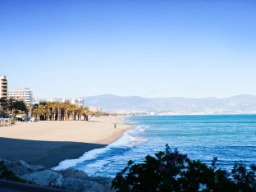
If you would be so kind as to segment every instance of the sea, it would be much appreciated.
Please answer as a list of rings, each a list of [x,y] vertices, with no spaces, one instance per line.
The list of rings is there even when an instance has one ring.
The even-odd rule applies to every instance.
[[[94,176],[115,177],[116,173],[120,171],[126,166],[128,161],[132,159],[136,163],[142,163],[147,155],[153,156],[156,152],[165,150],[165,145],[168,144],[172,150],[177,149],[180,153],[187,154],[189,159],[196,160],[200,160],[206,164],[210,165],[214,157],[218,158],[217,164],[221,169],[231,170],[235,162],[241,162],[247,166],[252,164],[256,164],[256,115],[179,115],[174,116],[140,116],[126,117],[123,123],[135,126],[134,130],[128,130],[116,141],[103,148],[89,151],[79,158],[75,159],[62,161],[54,170],[70,168],[70,167],[83,170],[90,176]]]

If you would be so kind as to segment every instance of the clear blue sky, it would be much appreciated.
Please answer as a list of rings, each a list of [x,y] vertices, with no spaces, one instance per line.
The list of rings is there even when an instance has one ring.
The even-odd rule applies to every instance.
[[[239,0],[235,1],[215,0],[118,0],[114,1],[78,0],[0,0],[0,73],[7,76],[10,89],[25,87],[30,88],[35,96],[48,97],[73,97],[99,95],[110,93],[122,96],[128,96],[135,95],[145,97],[195,97],[199,98],[212,96],[220,98],[241,94],[256,94],[256,0]]]

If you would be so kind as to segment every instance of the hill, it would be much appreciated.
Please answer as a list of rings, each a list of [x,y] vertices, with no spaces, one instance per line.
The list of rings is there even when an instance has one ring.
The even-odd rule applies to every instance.
[[[220,99],[212,97],[206,98],[185,98],[181,97],[159,98],[145,98],[137,96],[118,96],[110,94],[104,95],[83,97],[84,101],[84,105],[89,106],[94,106],[101,107],[102,111],[121,112],[135,112],[148,113],[150,112],[170,114],[219,114],[242,113],[256,113],[256,96],[252,95],[241,95],[225,98]]]

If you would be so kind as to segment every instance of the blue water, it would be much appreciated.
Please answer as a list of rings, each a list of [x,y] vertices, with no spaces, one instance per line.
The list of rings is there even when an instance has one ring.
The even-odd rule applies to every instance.
[[[235,161],[242,161],[245,165],[256,164],[256,115],[200,115],[196,116],[144,116],[130,117],[126,118],[124,124],[135,125],[135,129],[127,131],[120,139],[104,148],[90,151],[86,153],[78,159],[62,161],[56,169],[61,169],[71,167],[83,170],[91,176],[107,176],[114,177],[118,171],[122,170],[126,166],[128,161],[132,159],[136,162],[142,162],[147,154],[154,155],[156,152],[165,150],[165,145],[168,144],[173,149],[177,148],[181,153],[188,154],[189,159],[199,159],[204,162],[209,164],[214,157],[218,157],[218,165],[223,168],[230,170],[232,168]]]

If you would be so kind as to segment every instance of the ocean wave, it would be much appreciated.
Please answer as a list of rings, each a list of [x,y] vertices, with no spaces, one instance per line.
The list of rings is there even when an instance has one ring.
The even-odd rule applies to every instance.
[[[130,138],[129,138],[131,142],[132,145],[135,146],[133,145],[138,145],[144,143],[148,141],[148,139],[141,137],[136,137],[130,136]]]
[[[146,126],[137,126],[135,129],[129,130],[123,133],[123,135],[116,141],[110,144],[103,148],[98,149],[94,149],[90,151],[84,153],[80,158],[76,159],[71,159],[65,160],[59,163],[60,164],[52,169],[56,170],[60,170],[65,169],[72,167],[76,167],[77,168],[84,164],[84,162],[94,160],[94,161],[99,159],[103,156],[114,155],[119,155],[130,149],[132,147],[136,145],[140,145],[140,144],[148,141],[148,140],[142,137],[135,136],[138,132],[142,132],[139,130],[145,130]]]

